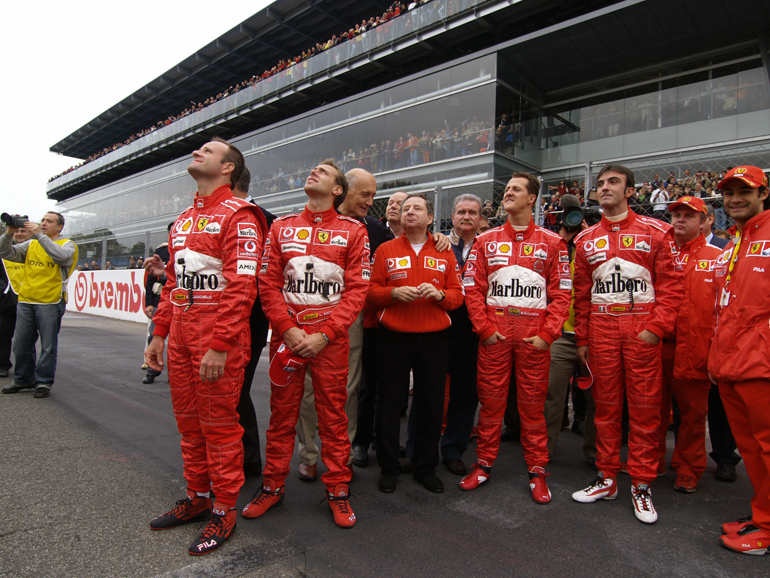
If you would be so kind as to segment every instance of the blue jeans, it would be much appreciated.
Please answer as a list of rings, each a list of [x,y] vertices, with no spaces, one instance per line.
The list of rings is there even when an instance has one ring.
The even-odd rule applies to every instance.
[[[13,347],[15,359],[14,382],[20,385],[43,385],[49,387],[53,385],[57,359],[58,335],[61,325],[61,320],[65,312],[66,304],[63,299],[57,304],[32,304],[19,302],[17,306],[17,320]],[[41,344],[41,351],[39,359],[35,361],[35,344],[39,335]]]

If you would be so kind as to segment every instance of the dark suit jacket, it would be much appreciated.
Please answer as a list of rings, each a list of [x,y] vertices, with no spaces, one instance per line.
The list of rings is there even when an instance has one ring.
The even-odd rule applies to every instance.
[[[711,240],[709,241],[709,245],[710,244],[721,249],[724,249],[729,242],[728,240],[720,238],[715,235],[712,234]]]

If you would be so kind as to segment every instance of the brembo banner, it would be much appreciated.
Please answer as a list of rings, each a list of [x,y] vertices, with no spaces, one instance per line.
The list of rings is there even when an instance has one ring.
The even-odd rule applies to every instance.
[[[125,320],[147,323],[147,318],[144,313],[144,270],[118,270],[116,271],[75,271],[68,281],[68,297],[67,310]]]

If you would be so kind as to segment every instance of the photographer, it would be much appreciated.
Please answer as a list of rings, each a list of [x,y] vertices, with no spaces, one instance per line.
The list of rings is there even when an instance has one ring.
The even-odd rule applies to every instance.
[[[3,260],[0,269],[0,378],[7,378],[12,364],[10,360],[12,342],[16,324],[17,298],[21,285],[24,265]],[[24,229],[18,229],[13,236],[13,244],[22,243],[30,238],[29,233]]]
[[[3,393],[16,393],[22,389],[35,388],[35,398],[49,397],[54,380],[59,330],[66,305],[66,283],[77,261],[78,250],[75,243],[60,236],[64,223],[64,216],[55,212],[49,212],[44,215],[40,224],[3,214],[2,218],[7,225],[7,232],[0,237],[0,257],[13,262],[24,263],[23,282],[18,297],[16,331],[14,346],[15,365],[13,382],[2,389]],[[13,235],[21,228],[27,229],[33,239],[12,246]],[[35,365],[33,353],[38,334],[41,341],[41,354]]]
[[[145,276],[145,305],[144,312],[148,319],[148,332],[145,349],[151,341],[155,327],[153,316],[159,304],[161,291],[167,280],[165,276],[158,277],[148,273]],[[158,255],[164,265],[169,262],[169,255],[168,242],[164,242],[155,250],[154,255]],[[146,370],[146,374],[142,381],[143,384],[152,384],[155,378],[163,373],[147,366]],[[169,234],[174,223],[170,222],[167,228]]]

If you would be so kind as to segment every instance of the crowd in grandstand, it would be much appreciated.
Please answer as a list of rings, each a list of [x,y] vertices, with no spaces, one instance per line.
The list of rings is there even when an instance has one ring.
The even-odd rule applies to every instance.
[[[198,103],[191,101],[190,106],[186,108],[176,115],[171,115],[152,126],[134,134],[121,143],[116,143],[88,157],[82,162],[49,179],[50,182],[80,167],[141,138],[182,118],[199,111],[214,103],[271,77],[314,56],[332,48],[345,41],[354,41],[369,29],[384,35],[390,21],[404,13],[431,1],[432,0],[412,0],[409,4],[397,1],[392,4],[389,9],[380,16],[372,17],[357,24],[338,35],[334,35],[324,43],[320,42],[290,59],[282,59],[270,69],[230,87],[225,90]],[[460,7],[456,6],[452,9],[458,12]],[[304,77],[300,68],[300,79]]]
[[[342,169],[347,171],[357,167],[376,173],[488,151],[494,138],[494,120],[483,121],[474,116],[466,118],[458,125],[452,128],[445,119],[443,126],[399,136],[392,140],[388,139],[357,150],[351,147],[342,150],[340,155],[334,159]],[[273,169],[267,174],[254,172],[252,185],[255,196],[302,188],[310,169],[323,159],[323,155],[318,158]]]

